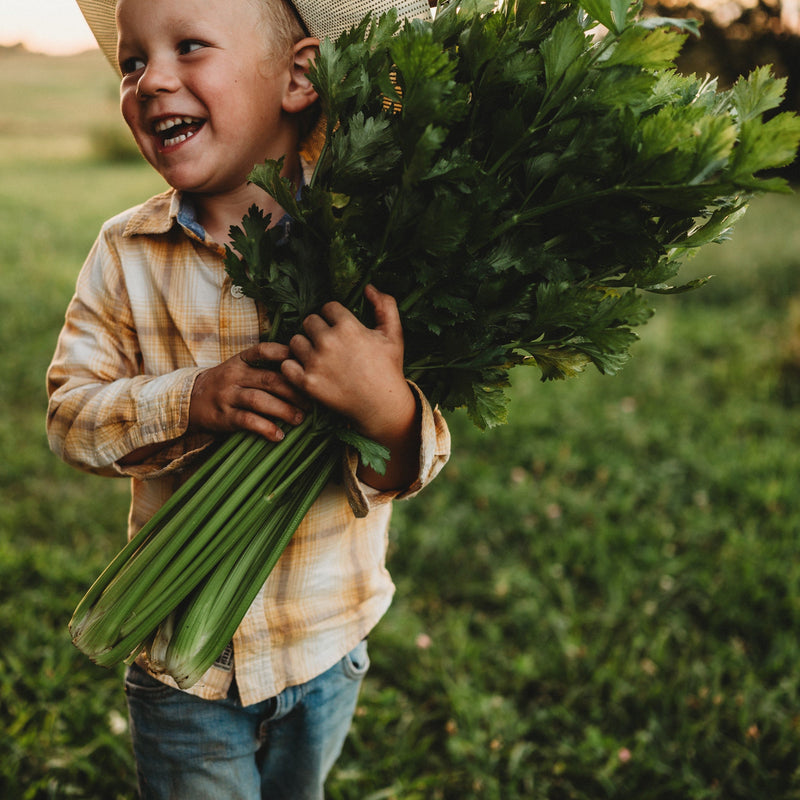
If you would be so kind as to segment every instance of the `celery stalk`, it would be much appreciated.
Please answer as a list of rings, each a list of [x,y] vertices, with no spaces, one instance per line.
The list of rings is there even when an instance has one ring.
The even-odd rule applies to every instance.
[[[170,639],[164,666],[182,688],[189,688],[205,673],[231,638],[258,593],[305,515],[324,487],[338,461],[337,448],[328,445],[326,454],[313,469],[306,467],[301,479],[291,488],[295,502],[283,503],[267,528],[259,530],[243,553],[220,564],[213,577],[202,585],[176,624],[176,630]]]
[[[276,444],[250,434],[234,434],[173,496],[106,569],[79,604],[70,625],[74,643],[95,662],[106,667],[133,658],[147,645],[156,666],[169,650],[169,639],[182,633],[182,608],[192,607],[192,596],[212,599],[225,617],[223,631],[235,628],[308,508],[320,493],[334,466],[336,449],[329,433],[322,432],[316,415],[310,415],[302,424],[289,430],[284,440]],[[197,635],[206,643],[204,662],[211,664],[233,634],[215,635],[211,626],[195,619],[191,624],[199,628],[178,638],[196,645]],[[246,585],[237,594],[235,581],[242,573],[264,578],[259,585]],[[245,553],[270,567],[266,571],[238,564]],[[229,571],[235,580],[226,593],[235,599],[233,606],[221,600],[219,587],[230,585]],[[296,490],[307,485],[315,488],[312,496]],[[319,471],[323,452],[328,454],[323,471]],[[294,526],[288,531],[283,527],[288,519]],[[198,673],[194,662],[190,661],[192,674]],[[203,591],[210,582],[214,591]]]

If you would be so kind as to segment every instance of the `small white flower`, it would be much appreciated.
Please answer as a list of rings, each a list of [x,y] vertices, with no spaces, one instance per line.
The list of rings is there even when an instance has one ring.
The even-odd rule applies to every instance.
[[[128,721],[118,710],[114,709],[108,713],[107,720],[110,731],[116,736],[120,736],[126,733],[128,729]]]

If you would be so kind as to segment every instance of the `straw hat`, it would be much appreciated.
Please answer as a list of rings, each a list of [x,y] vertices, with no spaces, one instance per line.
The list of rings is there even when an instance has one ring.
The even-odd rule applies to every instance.
[[[291,0],[311,36],[321,39],[328,37],[335,39],[343,31],[359,23],[370,12],[379,14],[395,8],[400,18],[430,18],[429,0]],[[115,69],[119,71],[116,54],[117,36],[115,17],[116,0],[77,0],[78,5],[106,57]]]

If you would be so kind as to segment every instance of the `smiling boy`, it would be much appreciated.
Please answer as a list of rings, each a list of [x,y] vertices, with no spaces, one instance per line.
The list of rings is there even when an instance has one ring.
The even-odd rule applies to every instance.
[[[122,74],[120,110],[144,156],[173,188],[195,194],[199,224],[220,243],[227,240],[228,221],[254,200],[275,212],[279,209],[245,178],[255,163],[298,151],[298,126],[296,116],[317,99],[304,73],[318,42],[308,37],[287,41],[265,42],[261,12],[255,0],[233,10],[228,4],[197,2],[163,3],[156,0],[121,0],[117,3],[118,61]],[[287,176],[299,184],[300,176],[298,159],[287,159]]]
[[[384,565],[391,500],[411,496],[434,477],[449,456],[449,438],[442,418],[403,376],[403,336],[394,299],[369,286],[366,293],[375,310],[375,328],[366,328],[341,305],[330,302],[304,322],[304,332],[286,345],[258,342],[269,312],[240,294],[224,271],[224,248],[229,231],[255,202],[279,221],[284,214],[271,197],[246,180],[254,163],[285,156],[285,175],[298,186],[305,180],[299,152],[305,116],[317,101],[306,72],[319,44],[284,0],[84,0],[78,0],[103,46],[116,10],[117,50],[109,56],[121,73],[121,111],[145,158],[173,188],[107,221],[82,270],[48,374],[48,434],[54,451],[81,469],[133,479],[129,535],[133,535],[180,484],[221,433],[245,429],[275,440],[283,438],[278,423],[298,424],[311,398],[345,415],[356,429],[388,447],[392,456],[385,476],[376,475],[346,453],[343,482],[329,485],[309,512],[224,653],[197,685],[184,693],[167,677],[150,675],[142,659],[127,670],[126,683],[141,796],[148,798],[322,798],[323,783],[342,746],[368,663],[365,638],[389,606],[394,587]]]

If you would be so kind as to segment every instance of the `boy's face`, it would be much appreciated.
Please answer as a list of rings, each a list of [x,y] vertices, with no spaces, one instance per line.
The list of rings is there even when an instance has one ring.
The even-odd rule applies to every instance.
[[[293,146],[294,122],[282,109],[283,97],[291,77],[289,52],[281,63],[266,63],[267,44],[263,39],[258,11],[250,0],[119,0],[117,5],[118,55],[123,75],[121,87],[121,108],[125,119],[146,159],[175,189],[206,194],[228,193],[244,184],[252,167],[268,158],[279,158]]]

